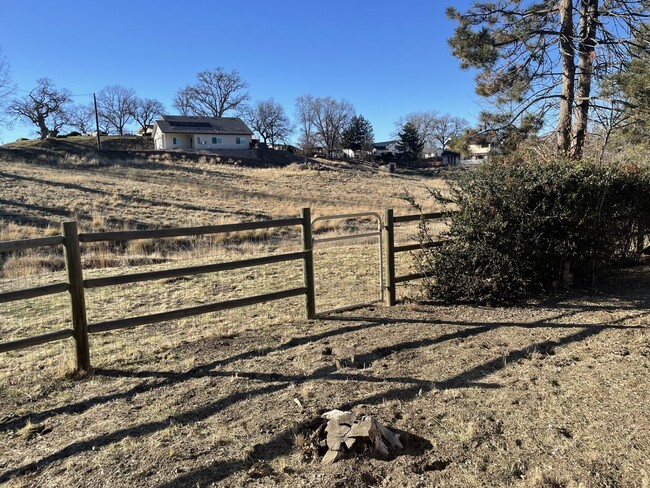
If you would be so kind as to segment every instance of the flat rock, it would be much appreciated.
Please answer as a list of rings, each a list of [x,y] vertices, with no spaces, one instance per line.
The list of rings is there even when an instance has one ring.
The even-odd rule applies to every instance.
[[[322,464],[331,464],[343,458],[344,455],[342,451],[338,451],[330,450],[323,456],[322,460]]]

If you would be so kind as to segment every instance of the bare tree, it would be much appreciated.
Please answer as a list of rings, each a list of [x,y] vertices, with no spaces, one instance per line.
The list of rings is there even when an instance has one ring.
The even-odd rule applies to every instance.
[[[145,134],[146,132],[147,126],[152,125],[156,118],[162,115],[165,110],[163,104],[159,101],[155,99],[150,99],[148,98],[142,99],[137,98],[134,104],[134,109],[131,115],[140,126]]]
[[[47,78],[42,78],[37,81],[37,86],[28,93],[25,97],[18,99],[14,99],[9,105],[7,111],[10,115],[30,122],[38,127],[40,139],[44,139],[51,135],[55,136],[61,128],[65,125],[66,119],[66,111],[71,100],[71,96],[68,90],[62,89],[56,89],[53,82]]]
[[[450,141],[462,135],[469,126],[468,122],[464,119],[447,114],[440,114],[435,111],[429,111],[425,112],[418,112],[412,113],[400,118],[396,124],[397,131],[400,131],[408,123],[416,128],[422,144],[428,144],[446,149]]]
[[[315,99],[310,95],[306,95],[297,98],[295,104],[295,117],[297,121],[299,136],[299,143],[305,155],[309,155],[313,153],[314,148],[316,144],[316,130],[314,122],[315,114]]]
[[[416,129],[419,139],[418,143],[423,146],[428,143],[433,145],[434,135],[434,127],[435,119],[440,115],[435,111],[427,111],[425,112],[414,112],[399,118],[397,122],[395,123],[396,129],[395,135],[398,136],[398,133],[402,131],[408,123],[411,131],[414,127]]]
[[[333,152],[340,147],[343,131],[349,124],[355,113],[354,108],[351,103],[344,99],[339,101],[335,100],[330,97],[313,99],[313,123],[319,141],[327,151],[328,157],[332,157]]]
[[[604,161],[607,148],[613,134],[617,131],[625,128],[631,124],[634,120],[630,113],[621,107],[622,101],[612,99],[606,100],[601,99],[596,102],[592,109],[593,126],[592,133],[600,141],[598,153],[598,160],[601,164]]]
[[[227,73],[223,67],[218,67],[213,70],[205,70],[197,74],[197,83],[179,89],[172,105],[184,115],[191,115],[215,117],[222,117],[226,112],[242,110],[249,99],[249,95],[246,89],[248,85],[241,77],[237,69]]]
[[[184,88],[178,90],[178,91],[173,102],[173,107],[177,109],[181,115],[187,116],[191,115],[195,115],[193,107],[193,87],[188,86]]]
[[[66,118],[66,125],[82,134],[87,134],[91,132],[94,127],[95,123],[94,107],[91,105],[75,104],[67,111]]]
[[[107,126],[113,128],[119,135],[123,135],[125,126],[132,120],[137,98],[133,89],[127,88],[120,85],[112,85],[103,88],[97,96],[98,110],[100,118],[104,120]]]
[[[282,106],[271,98],[270,99],[258,101],[244,113],[244,117],[252,129],[260,135],[262,142],[274,144],[277,142],[284,142],[294,129]]]
[[[446,149],[449,142],[461,136],[469,127],[469,123],[463,118],[451,116],[450,114],[443,114],[435,119],[432,133],[433,141],[444,150]]]

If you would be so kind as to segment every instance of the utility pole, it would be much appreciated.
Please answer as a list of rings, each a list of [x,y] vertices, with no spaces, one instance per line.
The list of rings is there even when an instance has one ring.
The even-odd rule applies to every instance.
[[[98,115],[97,102],[95,93],[93,93],[94,105],[96,124],[97,143],[97,147],[98,151],[101,151],[101,142],[100,138],[99,121]]]

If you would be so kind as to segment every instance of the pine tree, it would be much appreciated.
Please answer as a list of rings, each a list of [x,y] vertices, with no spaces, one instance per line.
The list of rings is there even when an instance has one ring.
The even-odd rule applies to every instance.
[[[366,159],[372,152],[374,140],[374,131],[369,121],[362,116],[353,116],[350,123],[342,133],[342,147],[345,149],[349,149],[355,152],[355,154],[361,154],[362,159]]]
[[[493,102],[499,114],[505,116],[508,124],[518,124],[524,117],[541,119],[531,124],[540,126],[542,119],[557,121],[558,151],[576,158],[581,158],[586,136],[588,120],[600,82],[609,74],[628,64],[634,46],[643,45],[647,47],[648,37],[642,26],[647,19],[650,2],[646,0],[504,0],[500,1],[475,1],[469,9],[462,13],[452,7],[448,9],[448,16],[459,23],[449,42],[453,55],[460,59],[462,68],[478,69],[475,92]]]
[[[417,128],[414,124],[408,122],[403,125],[398,135],[399,139],[397,146],[397,148],[400,159],[409,162],[420,160],[424,146]]]

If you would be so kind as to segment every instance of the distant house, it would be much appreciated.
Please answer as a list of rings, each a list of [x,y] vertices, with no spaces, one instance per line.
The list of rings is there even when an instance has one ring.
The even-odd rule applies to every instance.
[[[186,149],[202,150],[207,149],[247,149],[251,147],[253,133],[241,119],[225,117],[217,118],[211,117],[189,116],[164,115],[154,123],[152,136],[155,150]]]
[[[149,124],[144,127],[145,128],[141,127],[136,131],[136,135],[141,136],[152,136],[153,127],[154,126]]]
[[[275,144],[267,143],[267,146],[269,149],[285,151],[292,153],[296,153],[300,149],[298,147],[287,143],[277,143]]]
[[[356,150],[344,148],[340,151],[345,159],[358,161],[361,160],[366,160],[369,156],[372,158],[374,151],[363,150],[361,149]]]
[[[398,150],[397,149],[398,140],[390,140],[392,141],[377,142],[373,144],[375,157],[381,157],[387,154],[393,155],[393,156],[397,154]]]
[[[443,152],[443,149],[439,147],[436,147],[432,145],[427,143],[424,147],[422,153],[423,158],[426,159],[440,158]]]
[[[443,166],[456,165],[460,163],[461,158],[461,154],[453,151],[444,150],[440,155],[441,161],[441,165]]]
[[[485,160],[490,158],[488,157],[501,153],[498,141],[495,139],[491,139],[476,137],[469,140],[468,146],[468,150],[470,154],[470,159],[475,160]]]

